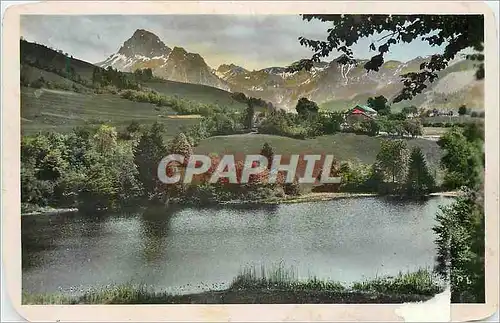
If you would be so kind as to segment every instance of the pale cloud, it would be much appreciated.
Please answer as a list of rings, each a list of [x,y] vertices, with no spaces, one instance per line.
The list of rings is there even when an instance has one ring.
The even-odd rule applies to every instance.
[[[317,21],[305,22],[297,15],[178,15],[132,16],[115,15],[99,16],[21,16],[21,33],[27,40],[42,43],[69,53],[76,57],[93,63],[101,61],[118,50],[123,43],[138,29],[146,29],[156,34],[170,47],[180,46],[191,52],[196,52],[203,56],[208,64],[215,68],[222,63],[233,63],[249,69],[258,69],[271,66],[284,66],[301,58],[310,57],[311,51],[298,43],[299,36],[316,39],[325,39],[328,24]],[[418,56],[430,55],[441,50],[441,48],[431,48],[427,44],[416,41],[411,44],[394,47],[388,58],[406,61]],[[364,39],[354,46],[354,52],[357,57],[366,58],[373,54],[368,51],[369,39]],[[339,54],[334,52],[330,58]]]

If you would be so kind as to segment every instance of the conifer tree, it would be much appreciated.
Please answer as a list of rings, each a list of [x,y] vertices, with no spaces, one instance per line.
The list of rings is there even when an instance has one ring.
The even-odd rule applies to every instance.
[[[267,168],[270,169],[271,169],[273,159],[274,155],[274,151],[272,147],[266,142],[263,146],[263,147],[260,154],[261,155],[267,158],[268,162]]]
[[[406,182],[407,194],[411,196],[418,196],[425,195],[433,191],[435,184],[434,178],[432,176],[427,165],[425,158],[422,151],[420,147],[413,147],[410,157]]]
[[[137,166],[140,180],[143,185],[145,193],[150,196],[155,193],[159,181],[157,174],[158,163],[166,156],[168,151],[162,137],[164,132],[163,126],[157,122],[151,126],[151,128],[142,135],[134,152],[134,161]]]

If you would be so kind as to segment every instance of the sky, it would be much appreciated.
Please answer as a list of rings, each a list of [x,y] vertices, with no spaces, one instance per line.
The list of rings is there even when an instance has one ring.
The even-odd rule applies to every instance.
[[[113,15],[65,16],[30,15],[21,17],[21,34],[27,41],[34,41],[68,53],[77,58],[93,63],[103,61],[112,54],[116,53],[123,43],[130,38],[136,29],[145,29],[155,34],[170,48],[177,46],[185,48],[189,52],[199,53],[212,68],[216,68],[220,65],[232,63],[251,70],[275,66],[284,66],[303,58],[311,58],[312,50],[300,45],[298,38],[302,36],[313,39],[325,40],[330,24],[317,21],[305,21],[298,15],[174,15],[136,16]],[[418,40],[408,44],[392,46],[386,60],[408,61],[418,56],[426,56],[442,51],[443,47],[431,47],[426,43]],[[376,53],[369,51],[369,44],[382,36],[362,39],[352,47],[355,58],[369,58]],[[339,52],[334,52],[327,60],[338,56]]]

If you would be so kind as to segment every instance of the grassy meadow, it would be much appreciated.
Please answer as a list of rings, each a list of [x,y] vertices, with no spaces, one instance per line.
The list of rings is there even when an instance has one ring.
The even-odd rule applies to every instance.
[[[177,82],[165,80],[153,80],[155,81],[146,82],[145,86],[154,90],[161,94],[169,96],[178,96],[190,100],[208,104],[215,104],[239,110],[244,110],[247,105],[235,100],[231,97],[231,93],[223,90],[207,86],[195,84]]]
[[[146,125],[159,121],[165,125],[168,137],[175,136],[183,128],[199,123],[199,116],[178,116],[170,109],[166,107],[158,107],[150,103],[134,102],[110,93],[102,94],[79,93],[52,89],[38,89],[21,87],[21,117],[22,133],[31,134],[42,131],[70,132],[74,127],[103,122],[116,126],[119,130],[124,128],[134,120],[141,124]],[[382,138],[346,133],[338,133],[304,140],[273,135],[259,134],[249,134],[217,136],[202,140],[194,152],[202,154],[216,153],[221,154],[242,154],[259,153],[264,142],[268,142],[280,154],[332,154],[341,160],[357,160],[364,163],[373,163],[379,150]],[[431,166],[437,166],[442,154],[437,143],[419,138],[408,140],[409,147],[420,146]],[[170,82],[179,88],[189,89],[191,84],[184,84],[180,85],[175,82]],[[214,94],[207,94],[205,102],[214,102]],[[229,96],[222,99],[226,100],[230,100]],[[201,86],[195,86],[198,90]]]
[[[201,141],[199,145],[194,149],[196,153],[203,154],[215,153],[224,154],[255,154],[261,151],[263,143],[267,142],[275,149],[275,153],[284,155],[295,154],[332,154],[340,160],[346,160],[359,161],[363,163],[372,163],[376,161],[376,156],[380,149],[380,144],[383,138],[364,135],[359,135],[348,133],[338,133],[333,135],[326,135],[304,140],[273,135],[259,134],[250,134],[219,136],[212,137]],[[420,147],[424,153],[427,160],[431,167],[437,167],[442,154],[441,150],[436,142],[417,138],[408,140],[408,145],[410,148],[416,146]]]
[[[21,124],[23,134],[29,134],[44,131],[70,132],[74,127],[103,122],[108,123],[120,129],[125,127],[135,120],[141,124],[151,124],[157,121],[164,123],[169,135],[173,136],[179,132],[182,126],[189,126],[199,122],[198,118],[176,118],[173,111],[165,107],[159,108],[152,104],[131,101],[112,94],[86,94],[60,90],[38,89],[23,87],[21,91]]]

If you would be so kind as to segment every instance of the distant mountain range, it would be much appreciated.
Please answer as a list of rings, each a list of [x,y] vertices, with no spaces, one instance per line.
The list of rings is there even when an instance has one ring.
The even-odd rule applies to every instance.
[[[121,71],[132,72],[138,69],[151,68],[155,76],[169,80],[187,83],[206,85],[226,90],[230,89],[227,83],[217,77],[213,71],[199,54],[189,53],[183,48],[179,47],[170,48],[163,43],[156,35],[148,31],[139,28],[122,46],[118,52],[108,57],[105,61],[95,64],[105,68],[110,66]]]
[[[247,95],[273,102],[275,106],[292,110],[299,98],[306,97],[329,109],[342,109],[357,103],[366,103],[367,98],[371,96],[383,95],[390,99],[394,97],[401,89],[400,75],[412,71],[418,71],[420,64],[428,58],[418,57],[408,62],[390,61],[385,62],[379,72],[366,72],[363,67],[365,60],[359,60],[357,65],[339,65],[336,58],[330,62],[317,63],[311,71],[302,71],[294,73],[287,73],[284,67],[270,67],[255,71],[249,71],[243,67],[232,64],[224,64],[215,69],[211,68],[199,53],[190,53],[180,47],[169,48],[157,35],[139,28],[129,39],[125,41],[117,53],[110,55],[105,61],[95,64],[102,67],[111,66],[119,70],[129,72],[144,68],[151,68],[155,76],[173,81],[205,85],[233,92],[242,92]],[[427,90],[410,101],[404,101],[398,106],[413,105],[420,107],[435,107],[445,109],[455,109],[461,104],[465,104],[474,109],[484,109],[484,83],[474,79],[475,68],[473,62],[464,60],[456,60],[446,69],[440,72],[440,78],[430,86]]]

